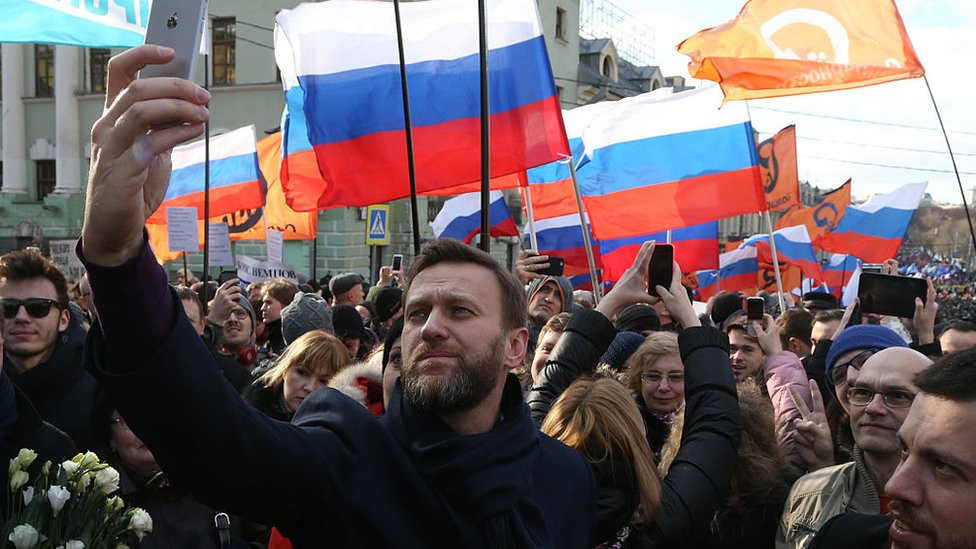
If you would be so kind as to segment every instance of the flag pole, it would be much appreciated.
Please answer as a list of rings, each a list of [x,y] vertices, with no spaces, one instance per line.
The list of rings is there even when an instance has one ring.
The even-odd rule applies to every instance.
[[[946,143],[959,188],[974,248],[976,250],[976,234],[966,198],[960,175],[947,133],[933,93],[926,75],[922,76],[929,94]]]
[[[666,241],[667,243],[671,243],[672,241],[672,231],[673,230],[669,229],[666,232]]]
[[[403,111],[406,142],[412,225],[414,255],[420,255],[420,235],[419,212],[416,179],[411,117],[409,102],[409,95],[405,59],[399,0],[393,0],[397,36]]]
[[[488,57],[486,0],[478,0],[479,16],[480,105],[481,139],[481,229],[480,248],[486,252],[490,252],[490,220],[489,216],[490,200],[490,125]]]
[[[588,227],[587,220],[585,215],[573,157],[568,158],[571,173],[581,226],[585,250],[593,288],[594,301],[597,305],[602,297],[602,287],[597,274]]]
[[[773,227],[768,210],[764,210],[763,214],[769,231],[769,240],[777,286],[780,309],[781,314],[786,311],[785,304],[785,300],[783,294],[782,281],[779,266],[778,258],[773,231]]]
[[[205,317],[208,313],[209,291],[208,283],[210,278],[209,273],[209,239],[210,217],[210,138],[210,117],[205,121],[204,142],[205,169],[204,174],[204,222],[203,279],[204,283],[203,292],[203,311]],[[208,53],[204,55],[204,89],[209,90],[210,83],[209,58],[209,48]]]
[[[533,205],[531,196],[530,185],[527,185],[524,189],[524,193],[528,219],[530,245],[533,251],[538,252],[538,244],[534,221]]]

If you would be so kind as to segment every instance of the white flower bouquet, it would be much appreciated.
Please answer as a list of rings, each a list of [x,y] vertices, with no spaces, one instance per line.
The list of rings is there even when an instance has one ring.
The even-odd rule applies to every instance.
[[[36,476],[31,480],[28,469],[38,456],[33,450],[21,449],[18,455],[9,461],[9,479],[5,491],[6,505],[0,535],[0,547],[22,549],[40,548],[44,549],[125,548],[127,533],[131,531],[141,540],[144,535],[152,530],[152,520],[147,512],[137,507],[127,508],[120,498],[112,495],[119,488],[119,473],[91,452],[77,455],[53,468],[50,461],[45,462]]]

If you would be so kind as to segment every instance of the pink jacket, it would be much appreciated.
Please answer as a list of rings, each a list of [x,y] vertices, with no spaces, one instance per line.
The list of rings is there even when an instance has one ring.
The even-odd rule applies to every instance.
[[[794,421],[802,417],[790,394],[789,387],[793,385],[803,398],[808,408],[812,409],[812,402],[806,372],[796,354],[790,351],[781,351],[768,357],[763,365],[767,390],[773,405],[776,434],[780,445],[790,465],[799,473],[805,473],[808,467],[795,450],[795,443],[791,437],[794,430]]]

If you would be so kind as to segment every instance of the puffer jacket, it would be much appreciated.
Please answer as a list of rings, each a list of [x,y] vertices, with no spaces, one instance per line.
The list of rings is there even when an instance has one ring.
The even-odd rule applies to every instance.
[[[737,453],[741,427],[735,385],[729,360],[727,335],[711,327],[692,327],[679,332],[679,349],[685,368],[685,422],[680,450],[662,482],[661,508],[651,525],[630,534],[626,545],[632,547],[683,547],[700,545],[707,538],[711,521],[727,491]],[[554,348],[527,400],[534,420],[540,426],[555,399],[576,379],[593,372],[600,357],[607,349],[616,331],[608,319],[594,310],[581,310],[576,312]],[[607,499],[613,497],[614,489],[600,482],[598,493],[597,531],[601,539],[608,539],[631,519],[632,509],[617,505],[606,505]]]
[[[787,499],[776,537],[776,547],[781,549],[790,548],[806,549],[819,529],[833,516],[848,512],[853,512],[876,515],[880,515],[880,500],[878,491],[870,477],[863,461],[861,450],[855,446],[854,461],[815,471],[801,477],[793,486]]]
[[[766,388],[773,406],[775,426],[778,443],[796,476],[807,472],[807,465],[796,450],[793,434],[795,430],[794,421],[803,418],[790,393],[790,387],[794,388],[803,399],[808,409],[813,409],[806,373],[798,357],[791,351],[781,351],[767,357],[763,366]]]

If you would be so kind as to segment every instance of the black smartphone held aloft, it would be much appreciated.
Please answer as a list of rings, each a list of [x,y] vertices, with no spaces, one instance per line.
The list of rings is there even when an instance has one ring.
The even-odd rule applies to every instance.
[[[888,315],[903,318],[913,318],[915,311],[915,298],[919,297],[925,304],[927,291],[927,283],[924,279],[892,275],[862,272],[859,279],[858,296],[862,313]]]
[[[391,269],[395,272],[402,270],[402,263],[403,255],[399,254],[394,254],[392,257]]]
[[[551,276],[563,276],[564,270],[564,259],[557,256],[549,256],[548,261],[549,267],[535,271],[536,274]]]
[[[237,278],[237,272],[230,270],[224,270],[226,271],[221,271],[218,277],[218,285],[223,285],[227,281],[232,279]]]
[[[765,300],[760,297],[750,297],[746,299],[747,325],[747,333],[751,336],[756,337],[755,330],[752,323],[754,321],[763,322],[765,307]]]
[[[665,288],[670,288],[673,276],[674,260],[674,249],[672,244],[666,243],[660,243],[655,245],[651,258],[649,262],[647,283],[648,287],[648,293],[653,296],[658,297],[658,294],[655,288],[659,285]]]

